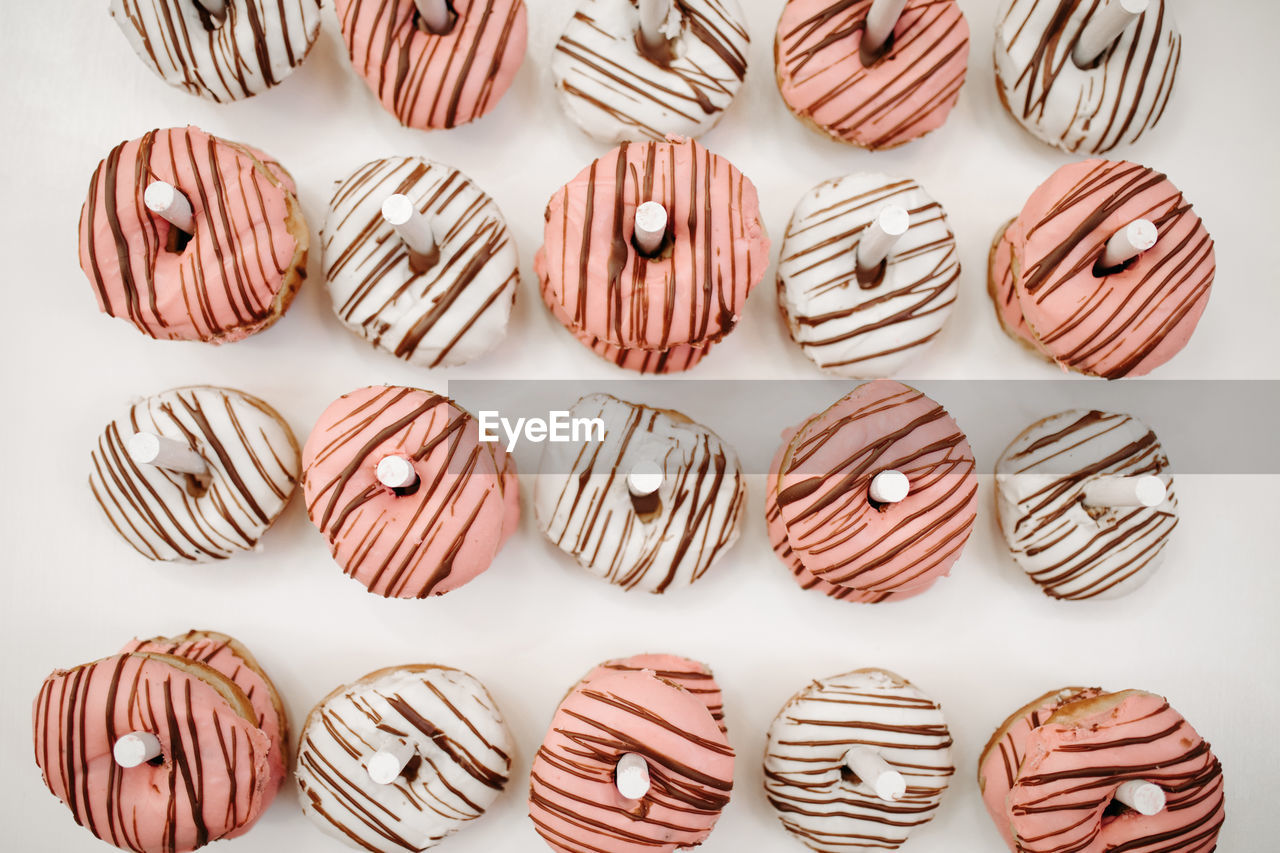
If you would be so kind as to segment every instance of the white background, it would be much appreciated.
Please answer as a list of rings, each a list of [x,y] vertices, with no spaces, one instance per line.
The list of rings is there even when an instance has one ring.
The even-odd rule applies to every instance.
[[[877,609],[834,602],[798,589],[768,549],[756,481],[741,542],[703,582],[661,598],[626,593],[591,578],[543,541],[529,518],[486,575],[442,599],[403,602],[373,598],[339,572],[296,498],[259,554],[195,568],[150,564],[113,537],[85,485],[90,447],[103,424],[135,396],[189,383],[225,384],[260,395],[286,415],[301,440],[329,400],[359,385],[392,382],[441,389],[454,377],[624,377],[568,338],[540,305],[531,270],[546,199],[602,150],[563,119],[550,88],[546,61],[571,2],[530,0],[530,50],[513,88],[492,115],[466,128],[428,134],[402,129],[375,101],[349,67],[330,7],[312,57],[278,88],[246,102],[217,106],[165,86],[136,59],[100,1],[5,0],[0,30],[3,203],[0,210],[5,305],[2,536],[5,553],[0,662],[0,847],[28,851],[103,850],[43,788],[30,754],[30,702],[47,672],[111,654],[128,638],[205,627],[235,634],[257,654],[286,698],[295,726],[327,690],[377,667],[425,660],[466,668],[486,682],[507,714],[520,749],[510,788],[490,814],[444,844],[453,853],[544,849],[525,814],[526,772],[555,706],[568,685],[599,660],[653,649],[709,661],[725,690],[730,735],[739,755],[734,796],[705,851],[798,851],[761,795],[760,759],[767,725],[782,703],[809,679],[868,665],[898,670],[943,702],[956,743],[957,777],[936,818],[909,841],[913,853],[1000,850],[974,783],[976,757],[996,724],[1029,698],[1069,682],[1162,692],[1212,742],[1227,774],[1228,812],[1221,850],[1271,848],[1277,775],[1277,640],[1276,477],[1181,477],[1181,520],[1161,574],[1131,598],[1101,603],[1052,603],[1002,553],[985,476],[979,524],[952,577],[921,598]],[[394,154],[423,154],[461,168],[497,199],[518,239],[525,276],[509,337],[495,353],[459,370],[427,372],[373,351],[334,320],[312,252],[311,277],[286,318],[267,333],[224,348],[147,340],[126,323],[101,316],[77,263],[76,222],[90,174],[111,147],[148,129],[187,123],[264,148],[292,170],[315,234],[334,181],[369,159]],[[910,378],[1055,376],[999,332],[985,294],[985,255],[994,230],[1065,157],[1026,136],[997,105],[990,63],[995,0],[960,0],[973,32],[969,79],[948,125],[922,142],[874,155],[825,141],[789,116],[773,84],[771,45],[781,0],[744,0],[754,41],[743,93],[704,144],[734,161],[757,185],[775,249],[796,198],[819,180],[862,168],[915,176],[949,209],[965,268],[958,305],[936,346],[908,372]],[[1117,152],[1166,171],[1195,204],[1218,243],[1218,281],[1198,332],[1159,378],[1280,378],[1274,340],[1280,297],[1276,272],[1275,33],[1280,31],[1280,6],[1267,0],[1173,3],[1185,38],[1177,90],[1162,125],[1136,147]],[[819,375],[790,343],[774,312],[771,269],[736,332],[692,374],[696,378],[811,378]],[[239,852],[346,849],[307,824],[288,787],[251,834],[233,843]],[[1010,412],[1009,436],[1047,412]],[[688,412],[714,425],[715,412]]]

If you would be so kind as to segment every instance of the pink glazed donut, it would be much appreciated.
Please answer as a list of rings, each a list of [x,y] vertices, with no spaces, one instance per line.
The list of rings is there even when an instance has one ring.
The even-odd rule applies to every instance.
[[[463,585],[485,571],[516,526],[519,515],[517,478],[513,462],[497,444],[481,442],[476,420],[445,397],[425,390],[393,386],[365,387],[340,397],[322,413],[303,449],[303,489],[309,517],[329,542],[331,553],[346,573],[382,597],[419,598],[441,595]],[[408,458],[418,479],[411,488],[392,490],[377,480],[377,465],[392,455]]]
[[[77,822],[102,840],[125,850],[147,853],[186,853],[213,841],[239,834],[256,820],[266,806],[266,792],[271,785],[270,738],[258,727],[252,704],[236,684],[207,665],[164,654],[134,653],[119,655],[69,670],[57,670],[44,681],[33,707],[35,758],[49,790],[69,807]],[[116,740],[135,731],[151,734],[161,743],[161,753],[155,761],[124,769],[112,757]]]
[[[707,707],[722,731],[726,733],[722,692],[715,680],[710,668],[700,662],[678,656],[666,654],[644,654],[622,659],[607,661],[589,672],[583,679],[583,683],[587,683],[600,676],[612,671],[635,672],[648,671],[665,680],[673,683],[700,698]]]
[[[1207,303],[1216,271],[1214,242],[1182,193],[1161,173],[1133,163],[1093,159],[1061,167],[1033,193],[1020,214],[997,240],[990,273],[990,288],[1003,329],[1065,369],[1110,379],[1144,375],[1169,360],[1187,344]],[[1101,258],[1110,237],[1138,218],[1151,220],[1160,235],[1154,247],[1117,270],[1101,270]]]
[[[661,364],[662,373],[692,367],[702,356],[687,349],[704,349],[729,333],[737,323],[749,293],[759,283],[767,267],[769,242],[761,219],[755,186],[727,161],[694,142],[673,137],[667,142],[623,143],[591,164],[552,197],[546,209],[545,241],[534,259],[542,294],[552,314],[586,345],[623,367],[659,372],[653,361],[618,350],[671,353]],[[658,202],[668,211],[668,233],[658,253],[648,258],[633,243],[635,212],[646,201]]]
[[[93,286],[102,312],[126,320],[151,338],[222,343],[236,341],[269,327],[284,313],[305,276],[309,234],[289,173],[261,152],[190,127],[156,130],[116,146],[96,169],[79,220],[80,265]],[[187,197],[193,210],[194,233],[188,237],[144,206],[145,188],[155,180],[169,182]]]
[[[524,58],[527,39],[526,9],[523,0],[451,0],[452,25],[445,33],[430,32],[412,0],[333,0],[353,66],[385,108],[405,126],[425,130],[450,128],[471,122],[492,110],[511,84]]]
[[[865,22],[873,0],[788,0],[778,23],[774,49],[777,84],[787,107],[801,120],[838,141],[878,151],[903,145],[941,127],[955,104],[966,75],[969,40],[968,24],[955,0],[909,0],[880,56],[863,58],[861,48]]]
[[[826,594],[871,603],[919,594],[949,572],[970,535],[976,516],[977,486],[974,460],[964,433],[940,405],[916,390],[889,379],[866,383],[798,428],[776,459],[777,478],[771,478],[765,505],[775,549],[803,586],[814,586],[813,580],[855,591],[843,597],[829,587],[821,587]],[[906,476],[910,491],[901,502],[879,504],[870,497],[870,483],[877,474],[892,469]]]

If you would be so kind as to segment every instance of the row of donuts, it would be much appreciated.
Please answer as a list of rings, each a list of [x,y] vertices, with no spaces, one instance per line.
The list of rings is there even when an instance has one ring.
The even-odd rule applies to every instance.
[[[875,150],[901,146],[942,126],[956,102],[965,79],[969,50],[969,25],[955,0],[786,0],[775,31],[775,78],[784,102],[801,121],[834,140]],[[996,19],[994,65],[998,96],[1011,116],[1038,139],[1070,152],[1101,153],[1137,139],[1161,119],[1176,80],[1182,39],[1165,0],[1064,0],[1055,4],[1026,0],[1004,0]],[[750,40],[745,16],[736,0],[579,0],[550,58],[551,75],[564,112],[590,136],[604,142],[699,135],[713,127],[736,96],[745,77]],[[460,126],[491,112],[512,83],[527,48],[527,13],[523,0],[334,0],[334,7],[353,68],[387,111],[408,127],[434,129]],[[136,52],[162,80],[220,103],[254,95],[278,83],[306,58],[319,32],[321,0],[111,0],[111,13]]]
[[[494,698],[478,679],[458,669],[431,664],[383,668],[328,693],[308,714],[290,763],[289,724],[279,694],[248,649],[226,634],[195,630],[180,636],[132,641],[114,656],[49,675],[32,708],[36,759],[46,785],[97,838],[136,853],[180,853],[248,832],[282,787],[292,765],[302,811],[323,831],[356,849],[385,853],[426,850],[482,815],[510,782],[516,745]],[[1164,698],[1144,691],[1070,687],[1047,693],[1015,711],[999,726],[980,755],[978,776],[982,797],[998,831],[1014,853],[1120,850],[1212,851],[1225,816],[1223,770],[1208,744]],[[589,671],[563,698],[531,763],[527,811],[539,835],[559,853],[673,851],[697,846],[709,836],[732,793],[735,753],[725,726],[722,692],[707,665],[674,655],[647,654],[605,662]],[[785,704],[768,730],[764,759],[764,791],[783,826],[800,842],[819,853],[896,849],[934,815],[953,775],[952,738],[940,705],[904,677],[870,667],[811,681]]]
[[[769,267],[769,245],[754,184],[726,160],[692,141],[673,140],[622,144],[591,163],[551,197],[545,211],[544,241],[533,260],[541,295],[550,313],[581,343],[618,366],[648,374],[689,370],[738,325],[747,299]],[[310,234],[287,171],[263,152],[188,127],[153,131],[114,148],[95,170],[79,221],[79,260],[102,310],[156,339],[232,342],[265,329],[283,314],[306,275]],[[987,288],[1001,326],[1010,337],[1059,368],[1110,379],[1148,374],[1187,344],[1207,303],[1216,270],[1213,240],[1185,197],[1163,173],[1126,161],[1088,160],[1060,167],[1031,195],[1020,214],[999,230],[990,252]],[[391,157],[366,163],[336,185],[322,231],[323,270],[334,311],[344,324],[375,347],[427,368],[463,363],[493,348],[504,336],[520,280],[516,247],[497,205],[467,177],[451,167],[415,157]],[[782,243],[777,272],[777,301],[791,337],[821,369],[839,375],[868,379],[898,372],[938,336],[957,297],[961,272],[954,235],[943,207],[911,179],[861,172],[821,183],[798,202]]]
[[[383,597],[424,598],[450,592],[484,572],[519,524],[520,504],[516,466],[496,435],[446,396],[399,386],[365,387],[342,396],[321,414],[301,452],[286,422],[268,404],[240,391],[197,385],[142,398],[107,426],[93,451],[90,484],[97,503],[118,535],[148,559],[204,563],[254,548],[285,507],[300,479],[307,512],[346,575]],[[843,600],[876,604],[920,595],[948,574],[968,540],[978,512],[976,465],[967,437],[940,404],[908,386],[885,379],[869,381],[784,434],[766,478],[765,514],[771,546],[800,586]],[[597,393],[583,397],[566,412],[559,440],[545,442],[532,496],[537,525],[546,537],[591,573],[617,586],[660,594],[699,581],[737,542],[744,520],[747,481],[736,452],[713,431],[681,414]],[[997,516],[1012,558],[1050,597],[1069,600],[1122,596],[1146,582],[1160,566],[1178,514],[1169,461],[1152,429],[1126,414],[1071,409],[1042,419],[1020,432],[995,466]]]

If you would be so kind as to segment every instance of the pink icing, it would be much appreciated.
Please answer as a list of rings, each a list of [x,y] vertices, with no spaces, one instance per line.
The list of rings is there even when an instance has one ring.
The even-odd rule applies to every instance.
[[[727,161],[694,142],[673,137],[671,142],[624,143],[591,164],[552,197],[546,211],[545,239],[534,260],[545,302],[571,331],[625,349],[668,350],[681,345],[704,346],[728,334],[736,324],[748,295],[762,277],[768,263],[769,242],[761,222],[755,186]],[[645,258],[632,245],[635,209],[650,199],[663,205],[669,213],[669,247],[656,258]]]
[[[449,128],[471,122],[492,110],[511,84],[523,60],[527,41],[527,15],[523,0],[452,0],[451,6],[458,17],[449,32],[435,35],[419,24],[420,20],[414,0],[333,0],[353,66],[385,108],[406,126],[423,129]]]
[[[123,849],[155,853],[184,853],[234,833],[256,819],[264,807],[264,792],[270,784],[269,739],[253,722],[240,716],[211,684],[163,661],[133,654],[112,657],[69,671],[56,671],[45,680],[33,707],[35,757],[49,790],[66,804],[78,821],[100,839]],[[162,763],[125,769],[116,764],[111,751],[118,737],[137,730],[154,734],[162,745]]]
[[[607,661],[589,672],[583,679],[582,683],[588,683],[595,678],[614,671],[649,671],[661,678],[683,688],[701,699],[717,722],[722,732],[727,732],[724,720],[722,693],[709,668],[701,663],[687,658],[666,654],[643,654],[621,659]]]
[[[796,115],[811,121],[837,140],[873,149],[889,148],[909,142],[941,126],[955,104],[965,78],[969,48],[969,27],[955,0],[909,0],[893,31],[887,54],[867,68],[859,55],[870,0],[788,0],[779,19],[775,43],[777,81],[784,101]]]
[[[789,446],[792,452],[781,464],[775,496],[789,544],[804,567],[827,583],[878,593],[893,593],[922,587],[948,574],[969,536],[976,516],[977,485],[974,460],[964,433],[939,404],[915,390],[889,379],[867,382],[802,426]],[[907,499],[878,509],[869,498],[870,481],[878,472],[893,469],[906,475],[911,486]]]
[[[1112,378],[1144,375],[1173,357],[1187,343],[1207,303],[1216,268],[1213,241],[1185,198],[1163,174],[1133,163],[1093,159],[1061,167],[1033,193],[1009,232],[1017,276],[1015,287],[1021,312],[1039,347],[1064,366],[1088,374]],[[1123,270],[1102,276],[1095,275],[1095,265],[1111,236],[1137,218],[1150,219],[1161,234],[1156,245]]]
[[[150,337],[168,340],[195,340],[221,343],[239,340],[272,324],[283,309],[276,302],[293,268],[300,245],[287,228],[293,185],[277,162],[255,160],[258,152],[189,127],[158,130],[117,146],[96,169],[80,219],[80,264],[95,290],[101,311],[127,320]],[[156,179],[174,184],[191,202],[196,233],[180,253],[167,250],[172,225],[145,208],[143,198],[146,186]]]
[[[346,573],[383,597],[418,598],[442,594],[461,586],[486,570],[518,519],[518,500],[505,485],[514,483],[514,467],[500,476],[494,447],[479,441],[479,430],[474,418],[444,397],[418,389],[386,386],[361,388],[338,399],[320,416],[303,450],[303,488],[309,516],[329,541],[331,553]],[[419,478],[416,492],[399,496],[376,479],[377,464],[389,454],[409,457]]]
[[[566,853],[607,850],[611,853],[649,853],[696,846],[708,837],[732,791],[733,750],[702,699],[647,671],[617,671],[598,674],[569,693],[554,715],[547,735],[532,764],[529,808],[536,829],[552,849]],[[642,800],[625,800],[615,786],[614,773],[620,756],[633,752],[646,757],[653,786]]]

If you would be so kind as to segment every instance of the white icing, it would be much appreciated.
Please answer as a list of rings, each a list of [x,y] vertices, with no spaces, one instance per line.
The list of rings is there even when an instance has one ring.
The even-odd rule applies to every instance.
[[[640,19],[634,0],[582,0],[557,44],[551,59],[551,72],[563,107],[572,120],[595,139],[610,143],[647,139],[664,140],[668,134],[695,137],[711,129],[734,98],[743,82],[734,64],[745,68],[749,39],[744,16],[736,0],[685,0],[672,4],[662,31],[674,37],[672,45],[675,56],[669,67],[663,67],[641,54],[637,41]],[[729,63],[722,54],[734,58]]]
[[[746,491],[736,453],[709,429],[657,409],[625,402],[604,394],[593,394],[579,400],[570,411],[570,418],[600,418],[606,427],[603,443],[583,434],[580,441],[546,443],[535,488],[534,506],[540,528],[558,546],[594,574],[624,588],[658,593],[696,581],[737,541]],[[628,472],[640,462],[656,462],[664,472],[656,515],[640,517],[627,486]]]
[[[300,470],[299,451],[288,425],[262,401],[230,389],[199,386],[175,389],[140,400],[127,413],[111,422],[99,438],[91,459],[90,486],[101,508],[118,534],[143,555],[154,560],[202,562],[229,557],[254,547],[285,507],[297,483]],[[124,443],[138,430],[183,442],[206,461],[209,479],[207,491],[200,491],[188,475],[131,460]]]
[[[463,671],[428,665],[378,671],[329,695],[311,712],[301,735],[295,774],[304,813],[325,832],[359,850],[401,853],[429,848],[483,814],[501,792],[509,777],[514,747],[510,733],[495,702],[480,681]],[[411,747],[417,756],[391,784],[377,784],[368,776],[367,761],[389,741]]]
[[[338,186],[331,201],[322,234],[325,276],[335,312],[347,327],[380,348],[415,364],[429,367],[461,364],[491,349],[503,338],[519,282],[517,249],[496,203],[458,170],[419,157],[393,157],[365,163]],[[383,200],[395,193],[405,194],[425,216],[433,232],[440,256],[421,275],[412,269],[409,248],[382,215]]]
[[[1124,414],[1096,413],[1097,423],[1083,410],[1072,410],[1051,416],[1025,429],[1006,449],[995,466],[999,523],[1013,558],[1050,596],[1069,599],[1112,598],[1127,594],[1145,583],[1162,563],[1166,541],[1177,522],[1177,507],[1167,458],[1147,426]],[[1086,508],[1083,503],[1084,488],[1091,479],[1106,475],[1155,475],[1166,484],[1165,500],[1157,507]]]
[[[857,173],[822,183],[808,192],[797,204],[780,250],[778,273],[778,296],[791,335],[810,359],[827,372],[858,378],[878,378],[896,373],[937,335],[950,313],[957,294],[960,269],[954,236],[943,208],[912,180],[870,173]],[[889,252],[882,281],[866,290],[858,282],[856,252],[861,234],[883,208],[894,203],[907,209],[911,225]]]
[[[320,22],[320,2],[310,0],[227,0],[225,20],[207,30],[197,0],[110,0],[110,13],[140,58],[167,83],[216,102],[226,102],[259,94],[289,75],[305,59],[318,34]]]

